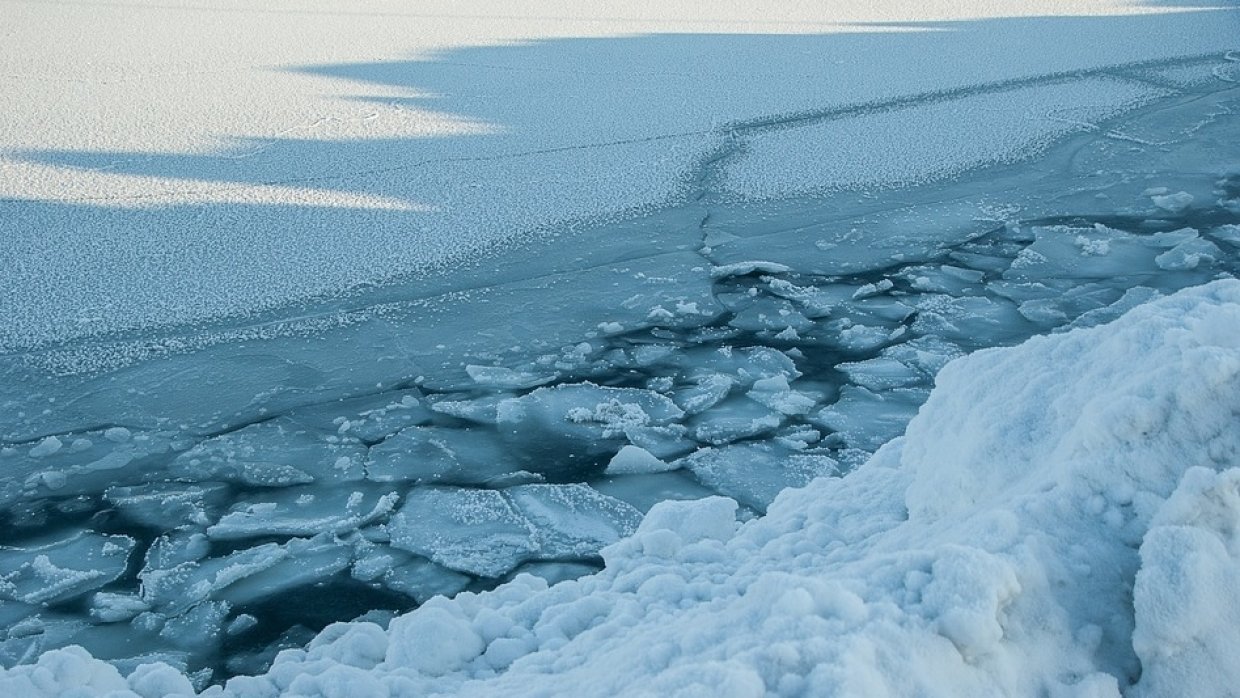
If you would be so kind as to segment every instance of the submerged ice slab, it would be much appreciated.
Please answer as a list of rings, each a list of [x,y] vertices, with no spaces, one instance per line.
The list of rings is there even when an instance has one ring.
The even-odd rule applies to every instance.
[[[538,557],[553,559],[577,559],[594,557],[605,547],[633,533],[641,519],[641,513],[630,505],[581,484],[532,484],[505,489],[504,493],[518,511],[526,517],[535,528],[538,553]]]
[[[49,605],[68,600],[99,588],[119,578],[126,568],[136,541],[126,536],[114,535],[101,535],[83,531],[66,539],[35,545],[16,547],[0,546],[0,597],[31,605]]]
[[[285,486],[321,481],[343,483],[363,479],[362,462],[365,450],[361,445],[303,427],[287,419],[277,419],[257,424],[205,441],[177,456],[168,469],[174,477],[187,478],[217,479],[252,486]]]
[[[538,549],[534,525],[515,509],[509,499],[498,491],[437,488],[420,488],[407,495],[401,509],[388,526],[394,546],[426,557],[451,569],[479,576],[497,577],[533,556]]]
[[[800,487],[817,478],[839,473],[838,462],[825,453],[805,453],[770,443],[746,443],[699,450],[677,462],[679,466],[692,471],[699,481],[713,490],[759,512],[764,512],[779,493],[788,487]]]
[[[401,510],[388,525],[393,546],[428,558],[448,568],[474,575],[496,578],[511,570],[527,559],[578,560],[596,557],[602,548],[635,531],[641,513],[628,504],[580,484],[532,484],[513,487],[501,491],[436,488],[418,488],[409,494]]]
[[[398,493],[379,488],[345,488],[338,485],[330,488],[289,487],[269,495],[243,496],[215,523],[206,528],[206,535],[213,540],[225,540],[269,536],[310,536],[323,533],[341,536],[385,517],[394,510],[399,498]]]
[[[471,484],[480,485],[494,482],[513,473],[504,442],[493,431],[467,428],[452,429],[430,425],[405,429],[369,449],[365,464],[366,478],[378,482],[404,482],[424,484]]]

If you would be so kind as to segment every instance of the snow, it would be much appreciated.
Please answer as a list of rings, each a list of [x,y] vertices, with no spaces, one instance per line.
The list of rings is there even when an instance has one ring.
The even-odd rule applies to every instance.
[[[553,585],[525,575],[491,592],[436,599],[382,627],[366,622],[332,626],[306,649],[284,652],[266,676],[234,679],[206,696],[329,696],[346,683],[354,695],[614,694],[638,686],[657,693],[792,694],[1097,695],[1226,694],[1235,680],[1229,660],[1235,616],[1236,521],[1240,519],[1240,436],[1230,421],[1240,406],[1240,281],[1199,286],[1135,308],[1112,324],[1031,339],[1015,348],[984,350],[950,363],[938,376],[936,388],[904,436],[886,445],[869,463],[842,478],[823,478],[779,495],[764,518],[737,525],[735,501],[721,497],[657,504],[631,536],[603,550],[606,567],[599,575]],[[114,668],[70,647],[5,672],[0,682],[10,695],[58,695],[74,686],[91,696],[114,690],[187,690],[172,669],[154,664],[123,676]]]

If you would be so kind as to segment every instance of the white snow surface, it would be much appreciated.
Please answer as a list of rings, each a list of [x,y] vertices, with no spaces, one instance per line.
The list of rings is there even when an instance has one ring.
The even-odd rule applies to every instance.
[[[284,651],[266,676],[235,678],[203,696],[636,695],[735,696],[787,695],[1066,696],[1226,695],[1235,687],[1234,651],[1240,598],[1233,581],[1240,566],[1240,327],[1240,281],[1227,280],[1196,287],[1137,307],[1110,324],[1032,339],[1017,347],[983,350],[946,365],[927,403],[906,431],[855,472],[782,493],[764,517],[738,526],[734,501],[722,497],[656,504],[634,535],[605,549],[602,573],[554,585],[525,574],[492,592],[436,598],[384,628],[370,623],[333,624],[305,649]],[[166,666],[144,665],[128,677],[70,647],[0,674],[0,694],[20,696],[108,696],[116,698],[192,695],[188,682]]]
[[[481,254],[508,251],[532,236],[661,206],[709,184],[733,195],[775,197],[808,189],[920,182],[1027,155],[1056,138],[1156,94],[1148,81],[1105,68],[1237,49],[1236,12],[1121,0],[825,2],[513,2],[286,0],[149,0],[61,3],[15,0],[4,5],[0,63],[5,118],[0,121],[0,268],[0,348],[8,350],[120,331],[246,315],[395,278],[450,275]],[[707,169],[745,134],[812,123],[811,133],[780,132],[749,144],[746,156],[713,180]],[[941,98],[974,95],[951,108]]]

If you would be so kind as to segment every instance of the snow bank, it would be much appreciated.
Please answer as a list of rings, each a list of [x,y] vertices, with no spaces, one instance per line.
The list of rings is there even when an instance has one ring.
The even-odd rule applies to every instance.
[[[305,649],[284,651],[266,676],[236,678],[202,696],[615,695],[1063,695],[1223,695],[1236,683],[1229,649],[1236,647],[1240,600],[1230,583],[1240,565],[1240,428],[1240,281],[1226,280],[1191,289],[1137,308],[1108,325],[1033,339],[1015,348],[983,350],[946,366],[929,401],[903,437],[885,446],[869,463],[844,478],[825,478],[779,496],[766,517],[738,527],[734,502],[723,497],[657,504],[634,535],[606,549],[603,573],[549,587],[526,574],[493,592],[435,599],[392,622],[387,632],[370,622],[332,625]],[[147,665],[125,679],[112,667],[70,647],[0,674],[0,694],[20,696],[189,696],[189,684],[168,668]]]

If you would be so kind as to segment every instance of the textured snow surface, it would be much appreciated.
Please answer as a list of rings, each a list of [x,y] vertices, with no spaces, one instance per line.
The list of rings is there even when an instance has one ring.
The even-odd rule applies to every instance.
[[[1240,600],[1234,587],[1240,497],[1240,282],[1229,280],[1201,286],[1137,307],[1111,324],[1032,339],[1016,347],[978,351],[943,368],[931,397],[906,432],[854,472],[781,493],[765,517],[739,526],[734,501],[720,497],[655,505],[632,536],[605,549],[603,573],[551,586],[525,575],[491,592],[435,599],[383,628],[367,622],[332,625],[304,649],[284,651],[263,677],[238,677],[204,696],[617,695],[1078,695],[1224,695],[1234,687],[1232,650]],[[190,684],[167,666],[146,665],[124,677],[114,668],[70,647],[4,673],[0,685],[7,696],[192,696]]]
[[[802,190],[932,181],[976,165],[1009,161],[1160,92],[1148,79],[1110,67],[1235,50],[1235,14],[1110,0],[1025,0],[1021,2],[754,3],[543,3],[429,2],[412,8],[397,0],[211,3],[140,0],[124,4],[17,2],[6,4],[0,70],[6,109],[0,128],[0,218],[3,224],[0,348],[11,350],[82,337],[243,316],[410,275],[443,280],[485,253],[503,254],[540,236],[694,197],[709,165],[743,144],[750,151],[721,178],[724,192],[769,198]],[[808,134],[782,133],[744,143],[748,134],[801,125]],[[955,105],[940,104],[944,96],[980,93]]]

